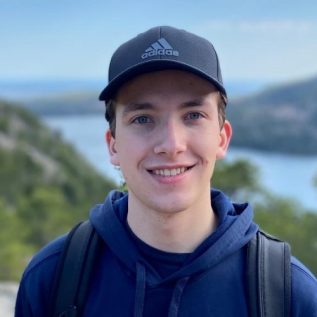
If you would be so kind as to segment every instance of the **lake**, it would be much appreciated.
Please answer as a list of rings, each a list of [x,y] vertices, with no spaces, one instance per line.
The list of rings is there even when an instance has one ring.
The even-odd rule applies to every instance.
[[[283,196],[294,198],[305,207],[317,211],[317,188],[313,188],[312,177],[317,174],[317,157],[293,156],[281,154],[263,152],[244,149],[231,148],[228,153],[227,158],[229,161],[239,158],[245,158],[257,165],[260,171],[261,183],[273,192]],[[52,128],[61,132],[65,140],[71,142],[79,152],[83,154],[92,165],[103,174],[113,179],[118,183],[122,180],[119,173],[109,162],[109,158],[104,139],[104,132],[107,127],[107,123],[102,115],[77,115],[73,116],[43,117],[44,121]]]

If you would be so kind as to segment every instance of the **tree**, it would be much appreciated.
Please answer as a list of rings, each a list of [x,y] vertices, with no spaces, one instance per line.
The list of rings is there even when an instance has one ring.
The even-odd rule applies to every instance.
[[[255,205],[255,219],[262,229],[290,243],[292,250],[292,254],[302,261],[307,267],[311,269],[313,273],[317,275],[317,236],[316,232],[317,224],[317,214],[315,213],[307,212],[295,201],[291,199],[280,198],[271,194],[268,194],[265,200]]]
[[[66,200],[61,191],[55,187],[43,187],[38,187],[33,190],[28,197],[22,197],[19,201],[17,208],[17,216],[20,221],[25,224],[26,228],[25,242],[37,248],[40,248],[56,237],[68,231],[71,226],[80,219],[76,219],[76,214],[72,207]]]
[[[317,235],[316,231],[317,225],[317,213],[309,213],[294,200],[289,198],[281,198],[271,193],[260,185],[258,179],[258,172],[256,166],[251,164],[245,160],[238,160],[231,163],[225,162],[218,162],[216,168],[212,181],[213,185],[222,190],[234,200],[247,200],[251,201],[255,211],[254,216],[256,221],[262,229],[276,236],[281,239],[289,242],[292,248],[292,254],[299,258],[308,267],[317,275]],[[317,187],[317,176],[315,182]]]
[[[5,206],[4,201],[0,199],[0,269],[0,280],[18,280],[24,267],[25,267],[28,261],[30,256],[35,250],[32,246],[26,244],[24,240],[26,235],[26,231],[23,225],[16,216],[14,210],[11,209]]]
[[[246,197],[250,198],[255,195],[261,193],[262,189],[258,181],[258,170],[256,166],[252,164],[248,161],[243,159],[240,159],[232,162],[220,161],[217,162],[214,174],[211,181],[213,187],[218,188],[223,191],[234,200],[242,200],[246,198]]]

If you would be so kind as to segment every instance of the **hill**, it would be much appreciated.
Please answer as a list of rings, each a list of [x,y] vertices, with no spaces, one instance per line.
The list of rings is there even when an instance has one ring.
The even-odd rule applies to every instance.
[[[105,196],[115,185],[110,181],[99,175],[75,150],[71,145],[64,142],[59,134],[50,130],[30,112],[17,106],[0,101],[0,246],[0,279],[17,279],[29,256],[36,250],[58,235],[64,233],[77,222],[87,218],[89,210],[95,203],[102,202]]]
[[[82,114],[82,115],[95,113],[100,114],[104,113],[104,103],[98,100],[98,91],[86,91],[84,92],[77,92],[57,93],[57,94],[45,97],[45,96],[33,98],[23,102],[23,107],[41,116],[59,115],[63,115]]]
[[[250,96],[233,100],[228,104],[228,118],[232,123],[234,130],[234,135],[232,141],[232,146],[251,148],[270,151],[310,155],[317,154],[317,77],[312,79],[267,89],[257,94]]]

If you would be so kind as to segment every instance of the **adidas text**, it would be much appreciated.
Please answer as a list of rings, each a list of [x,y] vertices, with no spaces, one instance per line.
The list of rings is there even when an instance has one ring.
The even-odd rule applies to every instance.
[[[168,42],[165,38],[161,38],[155,42],[151,44],[151,46],[147,48],[143,54],[141,56],[142,59],[145,59],[149,57],[160,55],[175,56],[179,56],[179,52],[178,51],[173,49],[173,48]]]
[[[146,59],[146,58],[158,55],[179,56],[179,52],[175,50],[169,49],[160,49],[158,50],[151,50],[153,51],[143,53],[141,57],[142,59]]]

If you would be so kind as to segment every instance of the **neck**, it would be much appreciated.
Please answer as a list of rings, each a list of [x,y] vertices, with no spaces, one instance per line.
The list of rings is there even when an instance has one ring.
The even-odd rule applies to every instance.
[[[210,195],[208,192],[208,199],[201,201],[196,205],[188,209],[175,212],[168,212],[156,211],[149,208],[145,208],[132,199],[134,198],[129,196],[128,215],[128,223],[133,232],[142,240],[153,247],[163,251],[177,253],[186,253],[193,252],[200,243],[206,239],[215,229],[217,225],[217,219],[211,207]]]

